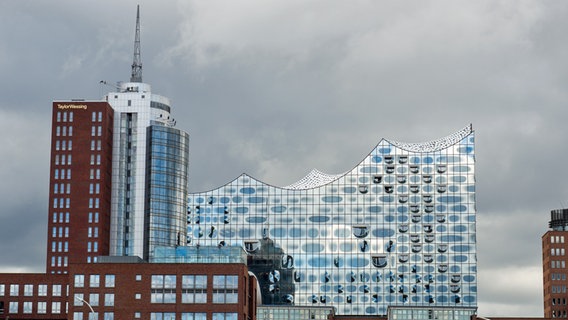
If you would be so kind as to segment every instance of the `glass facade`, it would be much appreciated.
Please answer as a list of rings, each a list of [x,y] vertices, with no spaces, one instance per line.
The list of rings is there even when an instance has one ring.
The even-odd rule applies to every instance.
[[[283,304],[301,306],[335,307],[338,315],[387,315],[389,307],[418,308],[451,307],[473,313],[477,307],[476,222],[473,129],[469,126],[447,137],[426,143],[413,144],[382,140],[361,163],[348,172],[340,175],[328,175],[315,171],[296,183],[286,187],[274,187],[244,174],[225,185],[211,191],[189,194],[187,228],[188,246],[242,246],[249,255],[249,267],[259,280],[264,304]]]
[[[146,244],[145,252],[152,256],[156,246],[178,246],[186,244],[186,197],[188,190],[188,180],[189,135],[177,129],[158,125],[153,125],[148,128],[147,138],[148,144],[147,149],[146,170],[147,176],[146,181],[147,185],[146,189],[148,194],[146,206],[146,236],[144,237]]]
[[[188,134],[175,128],[176,121],[170,116],[170,103],[167,98],[151,93],[151,86],[144,83],[128,82],[120,84],[119,92],[112,92],[107,95],[107,100],[114,110],[114,126],[112,164],[112,188],[110,238],[110,256],[138,256],[149,260],[153,246],[162,245],[174,246],[185,242],[186,206],[183,200],[187,198]]]

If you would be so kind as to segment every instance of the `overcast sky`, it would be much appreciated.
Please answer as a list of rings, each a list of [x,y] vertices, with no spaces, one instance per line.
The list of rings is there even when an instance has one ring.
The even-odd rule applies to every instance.
[[[152,1],[2,0],[0,8],[0,271],[45,272],[51,101],[59,99],[99,99],[113,88],[99,85],[100,79],[112,83],[129,80],[132,57],[136,3],[141,4],[143,81],[151,84],[154,92],[171,98],[178,127],[190,133],[190,191],[205,191],[224,184],[244,172],[273,185],[286,186],[298,180],[314,168],[334,175],[352,169],[383,138],[408,142],[422,142],[444,137],[472,123],[476,133],[479,289],[479,314],[483,316],[542,316],[541,237],[547,230],[551,209],[568,206],[568,124],[568,1],[477,0],[473,1],[337,1],[333,0],[239,1]]]

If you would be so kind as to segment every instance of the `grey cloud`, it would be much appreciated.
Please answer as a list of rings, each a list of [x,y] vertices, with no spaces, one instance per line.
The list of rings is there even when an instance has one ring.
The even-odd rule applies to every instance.
[[[343,173],[357,164],[383,138],[417,143],[445,136],[472,122],[477,135],[477,169],[480,315],[508,315],[541,316],[540,236],[546,231],[550,210],[567,204],[565,136],[568,98],[565,30],[568,5],[562,2],[523,1],[347,2],[312,1],[244,2],[237,4],[231,1],[183,1],[164,3],[141,1],[144,80],[152,85],[155,92],[171,98],[178,126],[191,134],[190,190],[199,191],[214,188],[246,172],[265,182],[282,186],[293,183],[314,168],[330,173]],[[48,139],[51,99],[74,98],[98,99],[112,88],[98,85],[101,79],[112,83],[129,78],[136,1],[99,1],[95,3],[56,0],[45,3],[9,0],[0,4],[0,56],[0,110],[2,117],[2,149],[0,227],[1,268],[43,269],[47,212]],[[492,282],[498,274],[503,277],[499,285]]]

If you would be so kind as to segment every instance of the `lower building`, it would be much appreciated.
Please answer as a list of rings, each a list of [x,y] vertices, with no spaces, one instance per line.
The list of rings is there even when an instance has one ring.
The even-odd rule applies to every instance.
[[[257,291],[257,280],[248,270],[244,256],[243,250],[239,248],[218,248],[214,247],[192,252],[183,251],[186,263],[149,263],[137,257],[99,257],[99,263],[73,264],[69,266],[69,273],[65,275],[39,274],[0,274],[0,319],[47,319],[100,320],[129,319],[154,320],[245,320],[256,319]],[[210,263],[192,263],[206,259]],[[240,250],[241,254],[235,254],[235,250]],[[191,255],[198,252],[199,256]],[[170,251],[158,251],[162,253]]]

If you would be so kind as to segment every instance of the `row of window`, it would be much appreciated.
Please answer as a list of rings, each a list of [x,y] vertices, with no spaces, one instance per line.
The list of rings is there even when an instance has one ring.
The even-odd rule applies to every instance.
[[[212,313],[212,319],[207,319],[207,313],[181,313],[179,320],[238,320],[238,313]],[[176,313],[169,313],[150,313],[150,320],[176,320]],[[135,314],[135,318],[140,318],[139,313],[137,317]]]
[[[100,199],[98,198],[89,198],[89,208],[99,208],[100,206]]]
[[[101,140],[91,140],[91,146],[90,150],[92,151],[96,151],[94,150],[100,151],[101,149]]]
[[[97,136],[102,136],[102,126],[92,126],[91,129],[91,135],[92,137]]]
[[[55,150],[59,151],[60,150],[65,151],[67,150],[71,151],[72,149],[72,140],[66,141],[68,140],[56,140],[55,143]]]
[[[68,252],[68,243],[67,241],[61,242],[63,241],[53,241],[51,251],[54,252]]]
[[[52,256],[51,259],[51,267],[67,267],[68,265],[68,257],[66,256]]]
[[[565,281],[566,279],[566,274],[564,273],[551,273],[551,280],[560,280]]]
[[[237,320],[238,318],[237,313],[213,313],[211,319],[207,319],[207,313],[180,313],[180,318],[178,320]],[[176,313],[170,312],[154,312],[150,314],[150,320],[177,320],[176,319]],[[98,320],[100,315],[96,312],[92,312],[85,314],[82,312],[74,312],[73,316],[73,320],[82,320],[86,319],[91,320]],[[114,320],[114,312],[105,312],[103,316],[103,320]],[[141,313],[136,311],[133,318],[137,319],[141,318]]]
[[[90,121],[95,122],[102,122],[102,112],[92,112],[92,120]]]
[[[55,169],[54,172],[54,179],[71,179],[71,169]]]
[[[69,236],[69,227],[52,227],[52,238],[68,238]]]
[[[56,136],[73,136],[73,127],[71,126],[61,126],[63,127],[57,126],[56,129]]]
[[[90,165],[100,165],[101,163],[101,155],[99,154],[96,155],[96,157],[93,153],[90,158]]]
[[[69,223],[70,219],[70,215],[69,212],[62,212],[56,213],[58,212],[53,212],[53,217],[52,222],[55,223],[59,222],[60,223]]]
[[[551,263],[551,268],[566,268],[566,264],[564,260],[559,261],[555,260],[552,260]]]
[[[565,248],[551,248],[551,255],[554,256],[564,256],[565,254]]]
[[[551,236],[550,239],[550,243],[554,244],[555,243],[564,243],[564,236]]]
[[[182,303],[207,303],[207,275],[182,275],[181,288],[181,295]],[[151,282],[151,303],[176,303],[176,287],[177,275],[152,275]],[[213,303],[226,303],[233,304],[238,302],[238,276],[234,275],[213,275]]]
[[[98,252],[98,242],[94,241],[95,242],[87,242],[87,252]]]
[[[94,179],[99,180],[100,178],[100,169],[90,169],[90,179],[92,180]]]
[[[100,184],[98,183],[90,183],[89,188],[89,194],[99,194],[100,192]]]
[[[65,122],[70,121],[68,122],[73,122],[73,113],[72,111],[68,112],[66,111],[64,112],[57,112],[56,119],[57,122]]]
[[[36,286],[32,284],[25,284],[21,287],[23,287],[23,296],[34,296],[34,289]],[[37,287],[37,296],[48,296],[49,285],[45,284],[38,284]],[[20,284],[9,284],[9,296],[20,296]],[[51,296],[61,296],[62,290],[62,286],[58,284],[51,285],[52,292]],[[0,284],[0,296],[4,296],[6,292],[6,284]]]
[[[84,317],[83,312],[74,312],[73,316],[73,320],[81,320],[85,319],[92,320],[98,320],[99,318],[99,313],[97,312],[91,312],[87,314],[84,319]],[[103,315],[103,320],[114,320],[114,313],[112,312],[104,312]]]
[[[54,209],[61,208],[70,208],[70,198],[53,198],[53,207]]]
[[[72,163],[72,156],[71,154],[67,155],[63,154],[61,155],[57,154],[56,156],[55,154],[55,165],[71,165]]]
[[[48,303],[40,301],[36,305],[36,314],[47,314],[47,309]],[[25,314],[29,314],[33,313],[33,302],[22,302],[22,309],[21,313]],[[8,313],[15,314],[19,314],[19,303],[15,301],[11,301],[13,302],[9,302]],[[51,314],[61,314],[61,302],[51,302]]]
[[[551,286],[551,293],[566,293],[566,285],[561,285],[563,286]]]
[[[73,301],[74,306],[83,306],[84,302],[86,302],[92,307],[102,305],[108,307],[113,307],[114,305],[115,297],[114,293],[104,293],[106,294],[91,293],[86,297],[81,293],[75,293],[74,296],[74,303]],[[102,295],[104,300],[102,304],[100,304],[100,296]],[[84,299],[88,297],[88,301]]]
[[[54,186],[54,194],[60,194],[58,193],[65,194],[63,193],[70,194],[71,188],[71,184],[69,183],[66,184],[62,183],[61,184],[55,183]]]
[[[89,283],[89,287],[96,288],[100,286],[101,276],[97,274],[93,274],[88,276]],[[109,288],[115,288],[115,274],[108,274],[104,276],[104,287]],[[74,277],[74,287],[79,288],[85,287],[85,283],[86,277],[82,274],[76,274]]]

